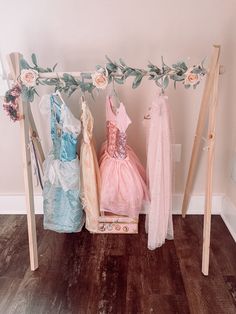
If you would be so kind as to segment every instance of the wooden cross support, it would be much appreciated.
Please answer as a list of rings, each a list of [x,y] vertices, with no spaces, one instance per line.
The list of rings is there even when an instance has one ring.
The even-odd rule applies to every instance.
[[[202,273],[207,276],[209,272],[210,235],[211,223],[212,195],[213,171],[215,140],[216,112],[218,100],[218,88],[219,74],[223,72],[223,69],[219,66],[220,49],[220,45],[213,45],[213,52],[210,66],[202,98],[195,136],[192,151],[190,165],[185,188],[182,209],[182,216],[185,217],[190,200],[197,168],[198,162],[200,156],[201,142],[203,133],[206,123],[207,118],[208,116],[207,126],[208,124],[208,129],[206,141],[207,143],[207,167],[206,178],[205,199],[204,222],[203,234],[202,265]]]

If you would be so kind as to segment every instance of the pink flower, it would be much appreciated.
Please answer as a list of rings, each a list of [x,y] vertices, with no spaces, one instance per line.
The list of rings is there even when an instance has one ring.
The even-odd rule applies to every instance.
[[[107,76],[103,73],[99,72],[95,72],[92,76],[93,85],[100,89],[104,89],[106,88],[108,84],[108,80]]]
[[[36,85],[36,81],[38,77],[38,72],[34,70],[30,69],[23,69],[21,72],[20,79],[21,77],[21,81],[25,86],[30,87],[32,87]]]
[[[200,75],[195,73],[192,73],[193,68],[192,70],[192,68],[188,70],[185,74],[185,79],[184,84],[187,85],[196,85],[200,80]]]

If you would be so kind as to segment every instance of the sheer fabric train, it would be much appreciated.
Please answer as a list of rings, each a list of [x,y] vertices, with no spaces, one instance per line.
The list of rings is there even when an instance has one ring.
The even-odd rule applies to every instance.
[[[172,207],[172,171],[171,134],[169,105],[167,101],[167,96],[161,95],[153,102],[151,107],[149,110],[149,119],[147,121],[147,175],[151,201],[149,210],[146,216],[146,230],[148,233],[148,248],[152,250],[163,245],[166,239],[173,239]]]

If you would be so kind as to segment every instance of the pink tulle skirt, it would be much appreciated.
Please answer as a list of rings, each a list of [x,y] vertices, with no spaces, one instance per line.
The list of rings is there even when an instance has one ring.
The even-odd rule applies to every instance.
[[[100,161],[101,185],[101,194],[100,207],[101,211],[109,212],[115,214],[128,216],[134,218],[138,216],[145,202],[149,202],[149,196],[146,181],[145,171],[137,156],[131,148],[127,145],[127,157],[124,159],[119,159],[113,158],[106,152],[106,144],[105,142],[102,148]]]

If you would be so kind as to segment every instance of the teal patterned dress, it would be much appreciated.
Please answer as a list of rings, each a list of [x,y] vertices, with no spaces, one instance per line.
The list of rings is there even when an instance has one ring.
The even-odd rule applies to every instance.
[[[60,104],[55,93],[50,96],[50,106],[51,112],[50,116],[51,120],[51,130],[52,148],[44,163],[44,183],[43,196],[44,218],[44,228],[58,232],[65,233],[77,232],[82,229],[85,219],[80,199],[80,181],[79,160],[76,152],[79,134],[81,129],[80,121],[74,117],[65,103]]]

